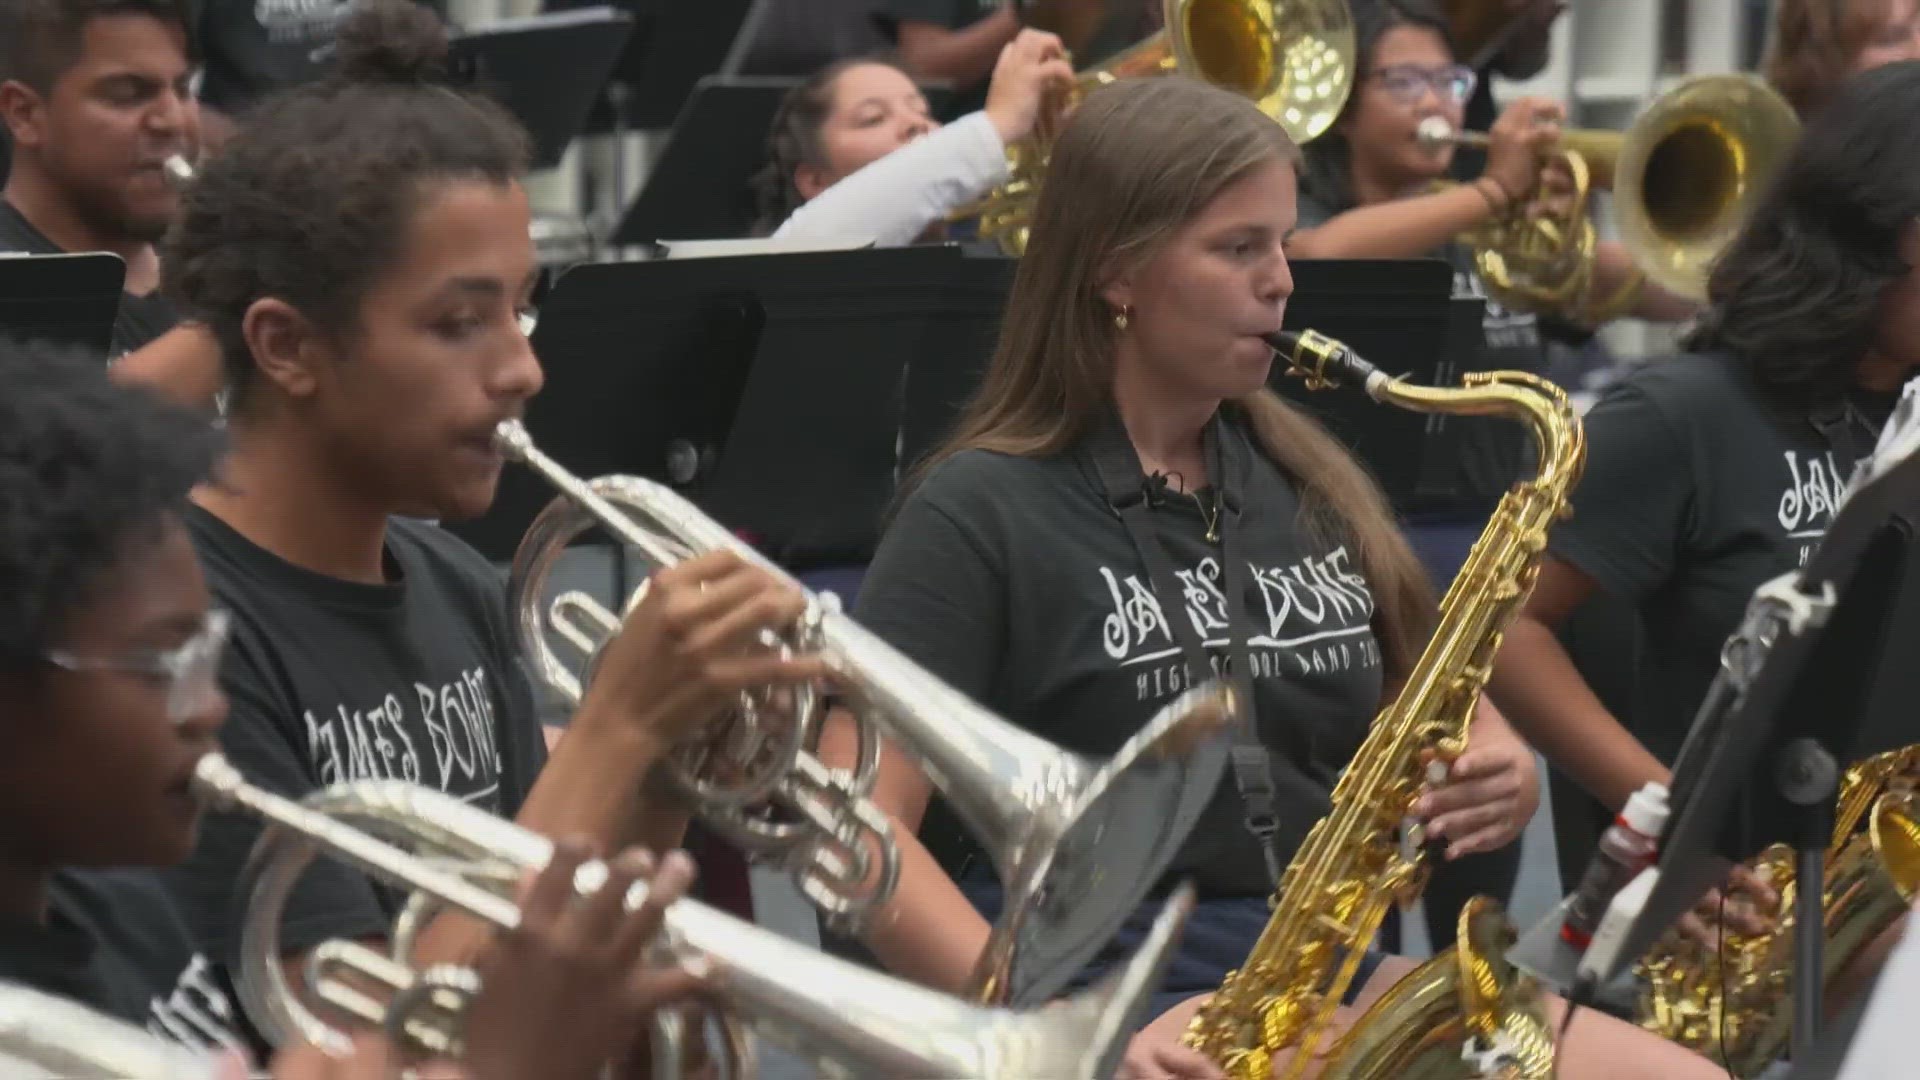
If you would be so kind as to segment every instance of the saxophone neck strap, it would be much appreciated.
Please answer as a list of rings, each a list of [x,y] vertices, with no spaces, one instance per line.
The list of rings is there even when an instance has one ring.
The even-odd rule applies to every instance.
[[[1236,439],[1226,420],[1217,412],[1205,429],[1204,448],[1215,496],[1215,519],[1220,547],[1221,578],[1228,633],[1224,672],[1243,707],[1243,722],[1235,726],[1230,757],[1233,777],[1243,805],[1243,824],[1259,843],[1272,881],[1278,885],[1284,866],[1274,842],[1279,830],[1271,752],[1259,738],[1249,652],[1250,628],[1245,586],[1247,567],[1239,547],[1244,539],[1241,507],[1228,470],[1228,444]],[[1147,477],[1116,410],[1110,410],[1086,447],[1100,479],[1103,497],[1127,529],[1138,557],[1144,564],[1165,625],[1184,655],[1188,686],[1212,676],[1216,670],[1194,619],[1188,615],[1188,595],[1205,604],[1207,598],[1196,582],[1184,588],[1176,574],[1153,510],[1168,499],[1188,497],[1168,490],[1165,476]]]

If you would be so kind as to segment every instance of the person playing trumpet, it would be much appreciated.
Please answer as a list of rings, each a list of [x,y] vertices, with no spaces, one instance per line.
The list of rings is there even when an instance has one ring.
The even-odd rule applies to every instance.
[[[184,524],[189,488],[210,474],[218,437],[201,416],[111,381],[96,360],[0,340],[0,535],[0,889],[0,979],[67,1000],[190,1047],[230,1053],[235,1077],[244,1076],[246,1056],[235,1005],[155,873],[192,852],[203,813],[188,785],[196,760],[216,746],[229,709],[217,677],[229,623],[212,598]],[[650,1005],[688,990],[685,976],[642,968],[642,949],[656,935],[662,911],[689,883],[685,862],[671,858],[653,879],[654,901],[624,914],[615,903],[559,904],[588,848],[571,841],[524,892],[524,921],[484,958],[485,986],[475,1003],[463,1076],[471,1080],[588,1075],[557,1056],[551,1031],[564,1026],[573,1061],[606,1058]],[[334,1063],[312,1048],[288,1047],[273,1064],[280,1080],[387,1080],[394,1057],[378,1038],[361,1040],[353,1060]],[[616,880],[630,881],[652,870],[637,850],[614,862]]]
[[[161,290],[157,245],[179,207],[177,192],[166,171],[168,159],[192,159],[201,140],[199,107],[191,91],[194,58],[185,6],[168,0],[0,0],[0,121],[15,146],[4,192],[0,192],[0,251],[37,255],[99,251],[113,252],[127,264],[124,288],[114,322],[108,354],[116,378],[156,386],[179,402],[211,409],[222,384],[217,345],[204,328],[182,321]]]
[[[1509,105],[1491,127],[1484,171],[1467,183],[1431,190],[1448,172],[1454,151],[1450,145],[1432,145],[1420,139],[1421,122],[1439,116],[1457,131],[1478,77],[1453,56],[1443,16],[1430,0],[1385,0],[1355,9],[1359,73],[1355,89],[1333,131],[1305,147],[1302,171],[1301,221],[1288,246],[1297,258],[1411,258],[1439,255],[1472,274],[1454,240],[1462,234],[1531,207],[1564,116],[1556,103],[1525,97]],[[1694,305],[1641,282],[1628,253],[1617,244],[1601,243],[1587,301],[1608,300],[1604,314],[1670,321],[1691,316]],[[1510,343],[1533,347],[1538,335],[1516,324]],[[1497,318],[1524,314],[1495,312]]]
[[[99,251],[116,253],[126,264],[125,291],[115,318],[110,355],[116,359],[149,344],[173,327],[177,315],[159,293],[159,272],[155,247],[174,215],[178,199],[161,166],[170,155],[190,153],[198,140],[197,106],[189,88],[192,67],[184,9],[168,0],[127,0],[79,4],[39,0],[0,1],[0,119],[14,143],[12,167],[0,200],[0,251],[39,255]]]
[[[749,688],[821,679],[822,663],[747,647],[762,630],[787,626],[805,606],[799,592],[725,554],[691,560],[654,576],[648,595],[604,653],[590,691],[549,759],[530,686],[515,654],[500,574],[478,554],[423,517],[458,521],[488,509],[504,463],[492,439],[498,423],[518,416],[543,379],[519,322],[538,268],[528,231],[527,136],[491,99],[441,83],[446,34],[432,13],[401,0],[363,4],[339,30],[336,73],[270,101],[198,174],[164,250],[166,293],[218,338],[232,395],[227,424],[233,447],[216,482],[198,490],[184,520],[220,604],[231,612],[232,640],[220,680],[233,708],[220,748],[253,783],[293,799],[336,781],[386,777],[428,786],[552,837],[583,836],[603,849],[675,847],[687,819],[646,796],[648,771],[669,749]],[[230,889],[262,828],[251,816],[210,814],[193,854],[167,876],[201,947],[223,974],[238,956]],[[326,939],[383,940],[397,911],[396,898],[339,864],[312,868],[293,893],[283,934],[291,963]],[[463,961],[489,939],[479,925],[452,917],[427,928],[421,958]]]
[[[983,108],[944,126],[932,117],[925,97],[903,68],[879,59],[835,61],[786,94],[768,137],[768,164],[756,180],[763,209],[759,229],[781,239],[871,242],[881,247],[903,246],[940,233],[949,215],[1005,183],[1009,176],[1008,149],[1046,122],[1050,99],[1071,84],[1074,73],[1056,35],[1026,29],[1001,49]]]

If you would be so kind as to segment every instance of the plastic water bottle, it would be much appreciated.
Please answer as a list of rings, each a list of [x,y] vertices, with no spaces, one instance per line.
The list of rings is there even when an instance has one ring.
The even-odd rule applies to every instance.
[[[1599,841],[1598,848],[1569,902],[1560,937],[1577,950],[1584,952],[1615,896],[1643,870],[1653,865],[1657,858],[1659,837],[1668,819],[1668,789],[1662,784],[1649,782],[1634,794]]]

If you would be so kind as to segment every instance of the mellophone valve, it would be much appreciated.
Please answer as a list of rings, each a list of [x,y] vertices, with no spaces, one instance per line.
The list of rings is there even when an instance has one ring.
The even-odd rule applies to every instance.
[[[1134,1024],[1153,993],[1192,903],[1191,889],[1181,889],[1166,905],[1138,952],[1110,976],[1077,996],[1027,1014],[976,1005],[843,961],[689,899],[676,900],[664,913],[660,947],[668,961],[708,973],[702,983],[722,1011],[728,1055],[721,1064],[727,1077],[751,1077],[752,1033],[776,1039],[810,1056],[827,1073],[927,1076],[1092,1078],[1112,1075]],[[554,848],[546,838],[432,789],[388,779],[338,783],[295,802],[251,785],[220,755],[211,753],[196,765],[196,795],[218,808],[257,815],[271,825],[253,855],[238,894],[246,900],[237,988],[251,1019],[276,1044],[296,1038],[340,1054],[351,1046],[346,1037],[312,1012],[290,985],[282,961],[280,921],[290,891],[316,854],[327,853],[386,883],[509,932],[519,925],[520,911],[510,897],[524,874],[547,865]],[[328,943],[313,953],[307,983],[316,998],[360,1020],[381,1024],[400,1049],[417,1057],[459,1057],[465,1011],[482,987],[469,969],[440,967],[421,972],[411,962],[412,930],[397,929],[390,957],[347,942]],[[686,1036],[668,1012],[654,1031],[654,1077],[676,1077]],[[589,861],[576,872],[575,889],[588,895],[607,881],[606,864]],[[641,881],[625,898],[629,909],[645,900],[647,886]],[[362,988],[383,986],[392,996],[382,1001]]]
[[[853,926],[892,895],[899,858],[886,815],[869,801],[881,734],[919,765],[992,859],[1005,892],[1003,911],[972,980],[980,1001],[1033,1001],[1056,990],[1116,932],[1170,860],[1225,770],[1228,740],[1222,735],[1235,710],[1230,690],[1214,680],[1178,696],[1111,758],[1099,762],[1072,754],[1002,719],[930,674],[840,611],[832,597],[811,596],[797,625],[763,639],[767,648],[820,656],[832,667],[859,733],[859,762],[853,770],[829,768],[807,751],[822,703],[814,691],[748,694],[719,731],[675,752],[673,773],[708,823],[750,854],[778,859],[829,918]],[[548,610],[541,603],[551,566],[574,538],[596,523],[658,568],[723,549],[792,583],[791,577],[671,488],[634,476],[576,477],[539,449],[519,421],[506,421],[494,437],[506,456],[531,468],[561,493],[534,520],[515,555],[508,593],[522,650],[543,680],[576,702],[583,682],[554,652],[548,627],[594,658],[623,621],[584,594],[568,593]],[[784,816],[768,816],[763,799]]]

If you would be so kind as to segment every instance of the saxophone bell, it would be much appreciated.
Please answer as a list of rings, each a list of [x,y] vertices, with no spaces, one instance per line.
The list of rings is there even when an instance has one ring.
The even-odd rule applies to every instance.
[[[1775,845],[1749,864],[1781,888],[1781,915],[1772,931],[1759,935],[1728,935],[1721,949],[1712,949],[1676,933],[1664,938],[1636,969],[1642,987],[1635,1020],[1641,1027],[1716,1059],[1725,1058],[1740,1075],[1757,1075],[1790,1048],[1793,1005],[1791,978],[1795,927],[1793,894],[1796,890],[1793,849]],[[1906,913],[1920,889],[1920,807],[1905,772],[1912,769],[1918,749],[1910,748],[1855,764],[1844,777],[1836,833],[1827,851],[1822,925],[1809,931],[1824,935],[1822,980],[1831,989],[1880,935]]]

